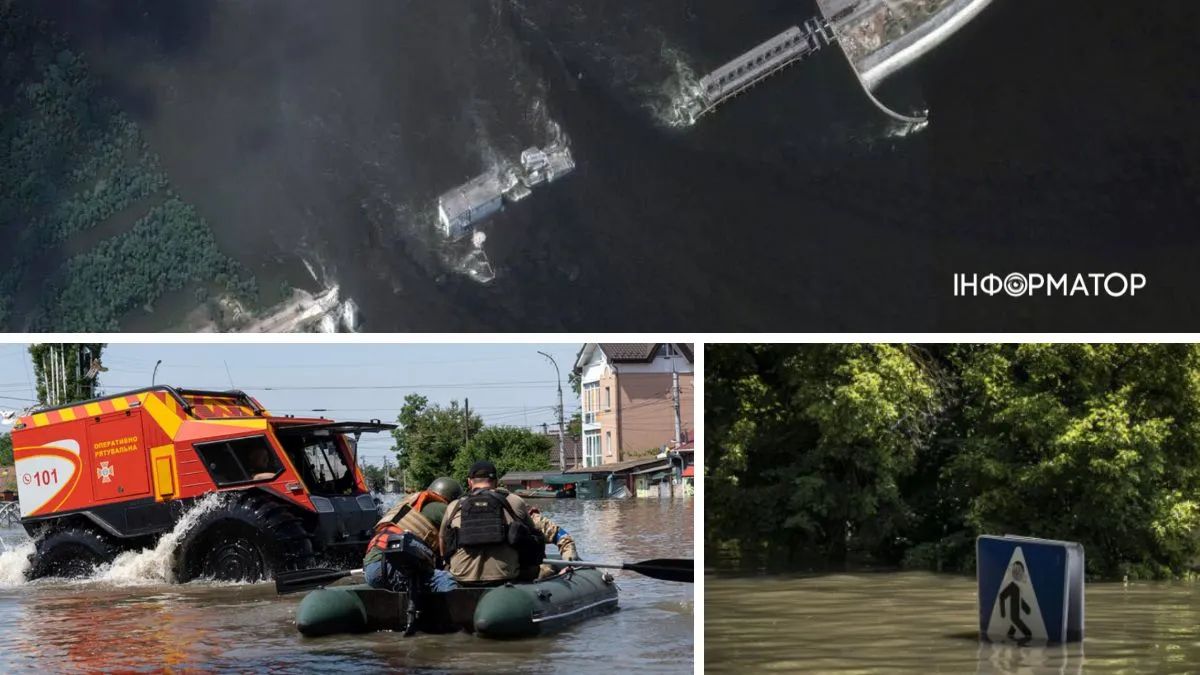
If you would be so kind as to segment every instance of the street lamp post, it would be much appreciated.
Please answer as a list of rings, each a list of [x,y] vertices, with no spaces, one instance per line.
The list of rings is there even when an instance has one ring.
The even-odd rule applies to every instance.
[[[152,373],[152,387],[155,386],[156,381],[156,377],[157,371],[163,360],[158,359]]]
[[[539,354],[547,358],[555,368],[558,398],[558,425],[559,447],[560,472],[565,472],[566,468],[565,461],[565,457],[564,414],[564,408],[561,381],[561,375],[555,359],[547,353],[538,350]]]

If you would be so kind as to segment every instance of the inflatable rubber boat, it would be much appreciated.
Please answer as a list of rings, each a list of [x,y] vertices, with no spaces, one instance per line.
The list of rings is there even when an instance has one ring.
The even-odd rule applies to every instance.
[[[447,593],[422,593],[415,629],[422,632],[443,633],[464,630],[486,638],[516,638],[534,636],[554,631],[603,613],[614,611],[618,604],[618,591],[612,575],[597,569],[575,569],[566,573],[530,583],[509,583],[498,587],[457,589]],[[303,635],[312,636],[387,630],[404,631],[409,625],[408,594],[358,584],[317,589],[304,597],[297,611],[296,626]]]

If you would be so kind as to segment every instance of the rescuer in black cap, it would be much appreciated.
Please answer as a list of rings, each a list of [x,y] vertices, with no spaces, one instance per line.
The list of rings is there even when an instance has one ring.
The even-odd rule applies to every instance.
[[[455,579],[465,585],[496,585],[512,580],[531,581],[539,576],[547,542],[556,544],[564,560],[579,560],[574,543],[568,532],[530,507],[518,496],[498,487],[496,469],[492,461],[480,460],[472,465],[468,474],[468,494],[450,505],[442,521],[440,532],[441,554],[448,562],[448,570]]]

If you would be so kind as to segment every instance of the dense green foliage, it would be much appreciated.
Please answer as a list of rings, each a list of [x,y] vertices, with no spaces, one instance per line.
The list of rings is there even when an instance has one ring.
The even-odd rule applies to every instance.
[[[88,371],[94,362],[100,362],[106,345],[102,343],[74,344],[41,343],[31,345],[28,349],[36,380],[36,393],[40,406],[54,406],[96,398],[98,381],[96,377],[87,378]],[[50,386],[51,373],[62,373],[55,385]]]
[[[1089,574],[1100,577],[1164,577],[1182,575],[1200,554],[1200,347],[1189,345],[963,345],[923,347],[880,345],[719,345],[706,351],[707,535],[715,550],[781,566],[860,562],[967,571],[974,567],[974,538],[981,533],[1009,533],[1080,541],[1086,548]]]
[[[388,475],[383,467],[369,464],[363,466],[363,474],[369,489],[374,492],[382,492],[386,489]]]
[[[411,393],[405,399],[405,403],[397,419],[400,427],[393,431],[400,475],[405,476],[410,489],[427,486],[435,477],[450,476],[464,483],[470,466],[474,461],[485,459],[492,460],[501,476],[508,471],[536,471],[550,469],[549,452],[554,444],[549,438],[522,428],[504,426],[484,427],[482,420],[475,413],[468,414],[453,400],[448,406],[430,405],[426,397]]]
[[[209,229],[193,208],[173,197],[155,207],[128,232],[100,243],[91,252],[71,258],[64,267],[64,274],[47,288],[47,308],[34,321],[36,329],[75,332],[120,330],[119,317],[137,306],[150,305],[162,294],[200,279],[214,280],[232,293],[247,295],[255,292],[254,282],[240,277],[234,264],[221,254]]]
[[[480,432],[472,436],[467,444],[453,459],[450,475],[461,480],[468,474],[470,466],[476,461],[486,459],[495,463],[499,477],[511,471],[546,471],[550,469],[549,451],[555,446],[549,437],[536,433],[524,428],[506,426],[484,427]]]
[[[13,447],[10,433],[5,433],[0,436],[0,466],[12,466],[14,462],[13,455]]]
[[[0,329],[116,331],[121,316],[131,309],[150,305],[164,293],[187,284],[206,284],[219,277],[225,289],[243,297],[257,292],[251,278],[218,252],[206,222],[171,194],[167,180],[136,125],[111,100],[97,94],[98,85],[82,58],[70,50],[48,25],[11,0],[0,0],[0,187],[0,233],[8,244],[0,249]],[[67,244],[102,225],[118,234],[108,239],[75,247],[86,252],[67,257],[62,253]],[[13,317],[12,297],[31,296],[38,299]]]
[[[436,404],[430,405],[426,397],[416,394],[411,394],[405,397],[404,405],[397,419],[399,427],[392,432],[396,442],[394,450],[397,454],[398,464],[410,487],[416,486],[423,487],[439,476],[448,475],[455,457],[465,445],[465,436],[478,434],[484,425],[477,414],[466,413],[456,400],[445,407]]]

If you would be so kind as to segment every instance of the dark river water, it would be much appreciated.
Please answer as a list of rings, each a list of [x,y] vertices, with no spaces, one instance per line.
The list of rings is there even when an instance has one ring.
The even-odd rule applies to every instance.
[[[977,638],[976,584],[974,578],[923,573],[873,573],[798,577],[705,578],[705,672],[725,672],[1048,673],[1120,672],[1137,673],[1195,673],[1200,665],[1200,582],[1091,583],[1086,585],[1085,642],[1047,648],[981,643]]]
[[[88,56],[110,91],[141,121],[180,193],[209,218],[225,248],[256,272],[264,289],[282,280],[313,285],[300,260],[311,261],[360,304],[366,330],[1092,330],[1178,330],[1200,326],[1200,300],[1191,262],[1200,239],[1200,79],[1199,2],[1156,1],[1153,12],[1126,0],[997,1],[954,38],[885,85],[880,96],[901,109],[929,108],[932,121],[923,131],[902,135],[866,100],[841,54],[829,49],[773,78],[691,128],[672,127],[669,107],[681,84],[813,14],[810,0],[318,0],[77,0],[41,5]],[[436,196],[521,149],[558,138],[568,141],[580,168],[488,222],[486,247],[499,277],[486,287],[448,270],[431,235]],[[1140,272],[1149,285],[1134,299],[954,299],[951,274],[1006,272]]]
[[[163,551],[149,551],[117,562],[94,579],[70,582],[59,580],[20,581],[21,560],[30,547],[22,532],[0,529],[0,635],[0,672],[231,670],[262,672],[362,672],[392,670],[443,672],[546,672],[559,669],[581,672],[692,672],[694,648],[693,585],[655,581],[630,573],[618,572],[620,608],[616,613],[594,618],[554,635],[519,641],[489,641],[466,634],[402,636],[390,633],[303,639],[294,627],[295,611],[304,594],[277,596],[272,584],[220,585],[205,581],[173,586],[162,582]],[[693,501],[635,499],[621,501],[541,500],[542,511],[573,532],[584,557],[607,561],[633,561],[656,557],[693,557]]]

